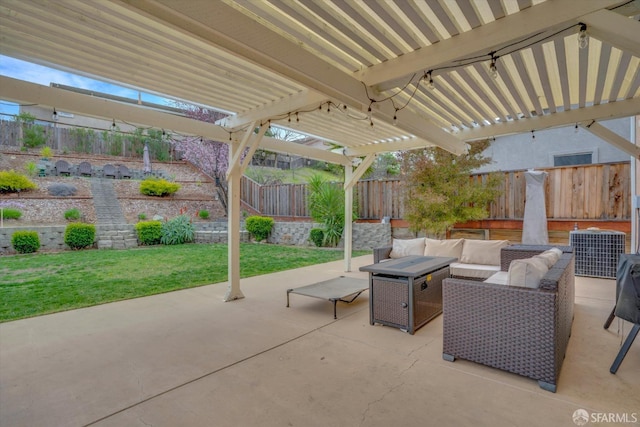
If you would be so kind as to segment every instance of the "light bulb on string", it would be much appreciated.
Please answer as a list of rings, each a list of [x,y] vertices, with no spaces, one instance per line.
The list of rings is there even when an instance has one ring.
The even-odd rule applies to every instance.
[[[491,61],[489,69],[489,73],[490,75],[493,79],[497,79],[498,77],[498,72],[496,64],[496,62],[498,58],[493,53],[491,56]]]
[[[576,122],[574,132],[577,133],[578,133],[579,129],[578,125]]]
[[[367,117],[368,121],[372,123],[372,112],[371,103],[368,108]]]
[[[397,115],[398,110],[396,107],[395,110],[393,120],[393,125],[396,126],[397,126],[398,122]]]
[[[435,87],[434,82],[432,76],[432,70],[428,71],[425,77],[426,82],[427,80],[427,86],[426,84],[427,89],[431,90],[435,90]]]
[[[58,115],[56,110],[54,106],[52,117],[53,120],[56,121],[58,120]]]
[[[532,137],[532,141],[535,141],[535,132],[533,129],[531,132]]]
[[[298,111],[297,113],[296,111],[296,124],[300,122],[299,115]]]
[[[589,37],[587,33],[587,25],[583,23],[580,23],[580,28],[578,36],[578,45],[580,49],[585,49],[588,45],[589,41]]]

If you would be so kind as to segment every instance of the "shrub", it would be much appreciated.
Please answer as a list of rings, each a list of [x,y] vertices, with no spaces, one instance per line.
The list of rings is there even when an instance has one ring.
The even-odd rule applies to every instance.
[[[48,159],[52,158],[53,154],[53,152],[51,148],[47,146],[46,146],[41,149],[40,154],[43,159]]]
[[[93,224],[81,223],[72,223],[67,225],[64,236],[64,242],[72,249],[82,249],[93,245],[95,238],[95,227]]]
[[[46,143],[46,135],[44,126],[35,124],[36,117],[28,113],[22,112],[16,118],[17,122],[21,125],[23,132],[23,136],[22,141],[25,147],[33,148],[41,146]]]
[[[73,196],[77,192],[77,188],[70,184],[59,183],[55,183],[48,186],[48,191],[50,195],[60,197],[64,197]]]
[[[269,217],[255,216],[251,216],[246,219],[245,225],[247,230],[257,241],[261,241],[266,239],[270,234],[274,224],[274,219]]]
[[[141,182],[140,187],[140,192],[145,195],[163,197],[171,195],[178,191],[181,187],[179,184],[170,182],[166,180],[162,179],[151,178],[147,178]]]
[[[81,217],[81,212],[77,208],[73,208],[68,210],[64,212],[64,218],[67,220],[74,221],[79,220]]]
[[[0,171],[0,193],[19,192],[23,190],[29,190],[37,188],[36,184],[31,181],[24,175],[18,173],[12,170],[8,171]]]
[[[198,212],[198,216],[202,219],[208,219],[210,215],[208,210],[201,210]]]
[[[310,230],[310,241],[316,245],[314,246],[321,247],[323,246],[324,237],[324,233],[323,229],[318,228],[314,228]]]
[[[146,220],[147,216],[145,213],[139,213],[138,216],[138,220],[142,221]]]
[[[184,244],[182,243],[193,242],[195,234],[195,228],[187,215],[180,215],[165,222],[162,227],[162,232],[161,243],[167,245]]]
[[[31,177],[35,177],[36,176],[38,172],[38,168],[35,162],[31,161],[30,161],[25,164],[25,169],[27,176]]]
[[[0,210],[2,218],[3,219],[18,219],[22,216],[22,212],[20,210],[12,208],[2,208]]]
[[[26,253],[33,253],[37,251],[40,247],[40,242],[38,234],[36,231],[17,231],[12,234],[11,244],[13,248],[19,253],[25,254]]]
[[[141,221],[136,224],[135,228],[139,242],[143,245],[155,245],[161,243],[161,240],[163,232],[163,225],[161,221]]]

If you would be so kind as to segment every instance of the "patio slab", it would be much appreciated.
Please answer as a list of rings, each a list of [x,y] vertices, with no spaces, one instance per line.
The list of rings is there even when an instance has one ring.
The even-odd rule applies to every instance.
[[[462,360],[452,363],[442,360],[442,315],[430,322],[412,336],[394,328],[369,325],[368,291],[350,305],[339,303],[338,320],[333,320],[333,304],[315,298],[298,298],[290,308],[286,308],[286,289],[342,276],[366,278],[357,268],[372,262],[371,255],[354,259],[352,273],[344,273],[342,261],[241,280],[245,299],[224,303],[225,283],[0,324],[0,426],[176,426],[327,426],[381,426],[396,425],[419,426],[511,425],[528,426],[573,425],[572,416],[576,409],[640,417],[640,344],[634,343],[616,375],[608,372],[630,323],[616,320],[606,332],[602,326],[613,305],[616,281],[576,277],[576,311],[572,335],[555,395],[540,389],[534,380]]]

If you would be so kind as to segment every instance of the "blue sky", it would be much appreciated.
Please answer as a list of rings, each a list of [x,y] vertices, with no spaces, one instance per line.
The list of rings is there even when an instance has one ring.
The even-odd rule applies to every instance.
[[[0,55],[0,75],[14,78],[48,86],[50,83],[54,83],[102,92],[134,99],[138,99],[138,91],[103,82],[66,72],[38,65],[9,57]],[[18,114],[18,107],[14,104],[8,106],[6,101],[1,101],[0,106],[0,113],[5,114]],[[141,98],[145,101],[166,105],[167,101],[160,97],[153,95],[143,93]],[[2,115],[1,118],[7,118],[7,116]]]

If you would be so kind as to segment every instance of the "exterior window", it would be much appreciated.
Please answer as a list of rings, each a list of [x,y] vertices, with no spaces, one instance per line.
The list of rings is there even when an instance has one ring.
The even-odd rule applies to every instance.
[[[582,154],[559,155],[554,155],[554,166],[564,166],[575,165],[592,164],[592,153],[580,153]]]

